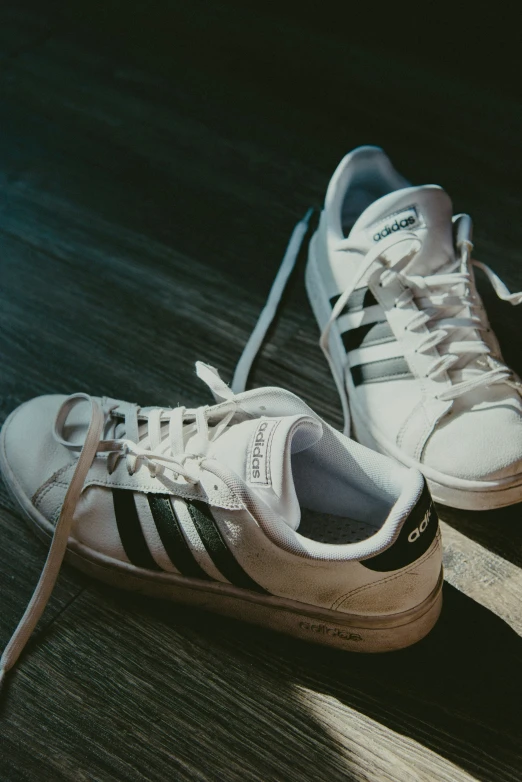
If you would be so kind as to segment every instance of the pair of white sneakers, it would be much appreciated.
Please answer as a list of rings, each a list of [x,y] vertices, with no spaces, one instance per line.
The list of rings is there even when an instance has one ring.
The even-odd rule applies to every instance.
[[[484,269],[501,299],[520,302],[487,267],[471,261],[471,221],[465,214],[452,219],[449,197],[438,186],[409,187],[379,148],[361,147],[345,157],[332,178],[317,231],[310,242],[306,278],[309,298],[322,331],[321,342],[340,392],[348,433],[351,415],[359,444],[332,428],[295,395],[279,387],[244,391],[249,367],[273,315],[307,229],[307,219],[297,226],[265,309],[237,368],[232,391],[209,365],[197,363],[198,376],[209,386],[217,403],[210,407],[162,409],[84,395],[39,397],[18,407],[4,423],[0,440],[0,464],[5,482],[39,536],[52,543],[36,591],[0,662],[0,680],[15,663],[45,607],[65,556],[77,568],[110,584],[216,611],[305,639],[348,650],[368,652],[400,649],[426,636],[441,610],[442,564],[439,525],[425,479],[438,501],[470,509],[497,507],[522,500],[522,383],[504,363],[474,285],[472,263]]]

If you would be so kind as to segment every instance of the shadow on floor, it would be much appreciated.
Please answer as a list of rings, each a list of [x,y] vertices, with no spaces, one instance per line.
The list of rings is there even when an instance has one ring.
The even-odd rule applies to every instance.
[[[520,723],[522,640],[503,620],[445,582],[443,612],[437,625],[430,635],[420,643],[401,652],[377,657],[360,656],[347,661],[322,650],[312,651],[302,650],[296,674],[298,680],[329,693],[392,729],[410,737],[486,782],[513,779],[518,773],[520,758]]]
[[[77,782],[78,778],[108,782],[165,782],[291,782],[319,780],[341,782],[361,779],[351,773],[349,753],[299,700],[291,677],[277,670],[277,656],[291,664],[277,637],[268,637],[268,646],[260,651],[257,640],[267,640],[258,630],[251,636],[247,626],[102,587],[82,594],[63,618],[35,637],[16,671],[8,678],[0,705],[2,748],[0,755],[0,779],[4,782],[16,782],[21,779]]]
[[[487,511],[477,511],[473,512],[447,507],[437,506],[439,518],[461,533],[494,553],[511,562],[518,567],[522,567],[522,502],[508,507]]]
[[[143,731],[142,742],[165,749],[175,736],[176,755],[195,764],[203,779],[301,780],[350,780],[349,748],[352,735],[342,747],[327,726],[308,712],[298,694],[303,688],[324,694],[432,750],[484,782],[501,782],[515,779],[520,765],[519,710],[521,700],[522,640],[502,619],[445,583],[443,616],[428,638],[407,650],[386,655],[355,655],[306,644],[211,615],[101,589],[128,625],[136,634],[131,654],[126,656],[124,647],[117,676],[127,676],[127,699],[122,699],[121,686],[111,699],[107,668],[95,676],[96,663],[74,652],[67,678],[78,676],[101,698],[108,699],[108,708],[124,713],[131,703],[136,705],[132,730]],[[166,656],[163,637],[161,659],[154,659],[154,644],[146,639],[151,624],[162,627],[162,636],[176,630],[183,634],[173,647],[172,657]],[[252,776],[245,775],[244,767],[225,770],[228,755],[252,761]],[[136,668],[135,657],[141,646],[144,657]],[[95,757],[103,757],[103,748],[98,744]],[[364,736],[354,734],[353,742],[364,741]],[[194,756],[193,742],[201,748]]]

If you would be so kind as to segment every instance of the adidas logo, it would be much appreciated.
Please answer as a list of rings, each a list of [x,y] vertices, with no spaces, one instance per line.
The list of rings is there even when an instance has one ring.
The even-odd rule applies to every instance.
[[[379,241],[394,232],[401,230],[407,229],[417,221],[411,216],[400,221],[396,220],[390,225],[386,225],[383,230],[373,235],[374,241]]]
[[[410,532],[408,536],[408,542],[412,543],[415,542],[426,529],[429,523],[430,519],[430,515],[433,509],[430,507],[423,518],[419,526]]]
[[[323,624],[311,624],[311,623],[303,621],[299,623],[300,628],[319,634],[342,638],[343,640],[360,641],[364,639],[359,634],[353,633],[336,628],[329,627]]]
[[[263,461],[266,457],[266,442],[265,432],[268,427],[268,422],[261,424],[257,430],[254,439],[251,460],[251,472],[252,478],[257,479],[261,478],[261,472]]]
[[[386,222],[382,221],[373,228],[374,232],[372,236],[374,242],[380,241],[388,236],[403,230],[407,230],[419,225],[419,220],[415,207],[411,207],[403,210],[399,213],[386,218]]]
[[[269,447],[274,432],[279,420],[265,420],[260,423],[257,428],[252,439],[249,455],[248,472],[248,482],[254,484],[271,485],[270,475],[269,452]]]

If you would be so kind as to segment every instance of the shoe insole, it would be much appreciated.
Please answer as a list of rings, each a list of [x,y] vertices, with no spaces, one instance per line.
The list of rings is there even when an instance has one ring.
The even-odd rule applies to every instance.
[[[330,544],[347,544],[360,542],[374,534],[378,529],[374,524],[336,515],[313,511],[302,507],[302,515],[298,533],[305,537],[318,542]]]

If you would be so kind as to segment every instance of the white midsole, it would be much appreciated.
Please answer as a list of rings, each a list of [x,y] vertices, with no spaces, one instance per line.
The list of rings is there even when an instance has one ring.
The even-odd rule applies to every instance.
[[[397,445],[383,436],[364,415],[357,404],[350,380],[345,376],[346,354],[340,335],[333,327],[330,334],[330,352],[338,373],[346,382],[354,433],[360,443],[391,457],[409,467],[414,467],[423,473],[428,482],[433,498],[442,504],[468,510],[488,510],[502,507],[522,501],[522,474],[495,481],[471,481],[442,473],[412,458],[400,450]],[[310,302],[320,329],[324,328],[330,316],[331,311],[315,258],[313,237],[312,236],[305,275],[305,283]]]

